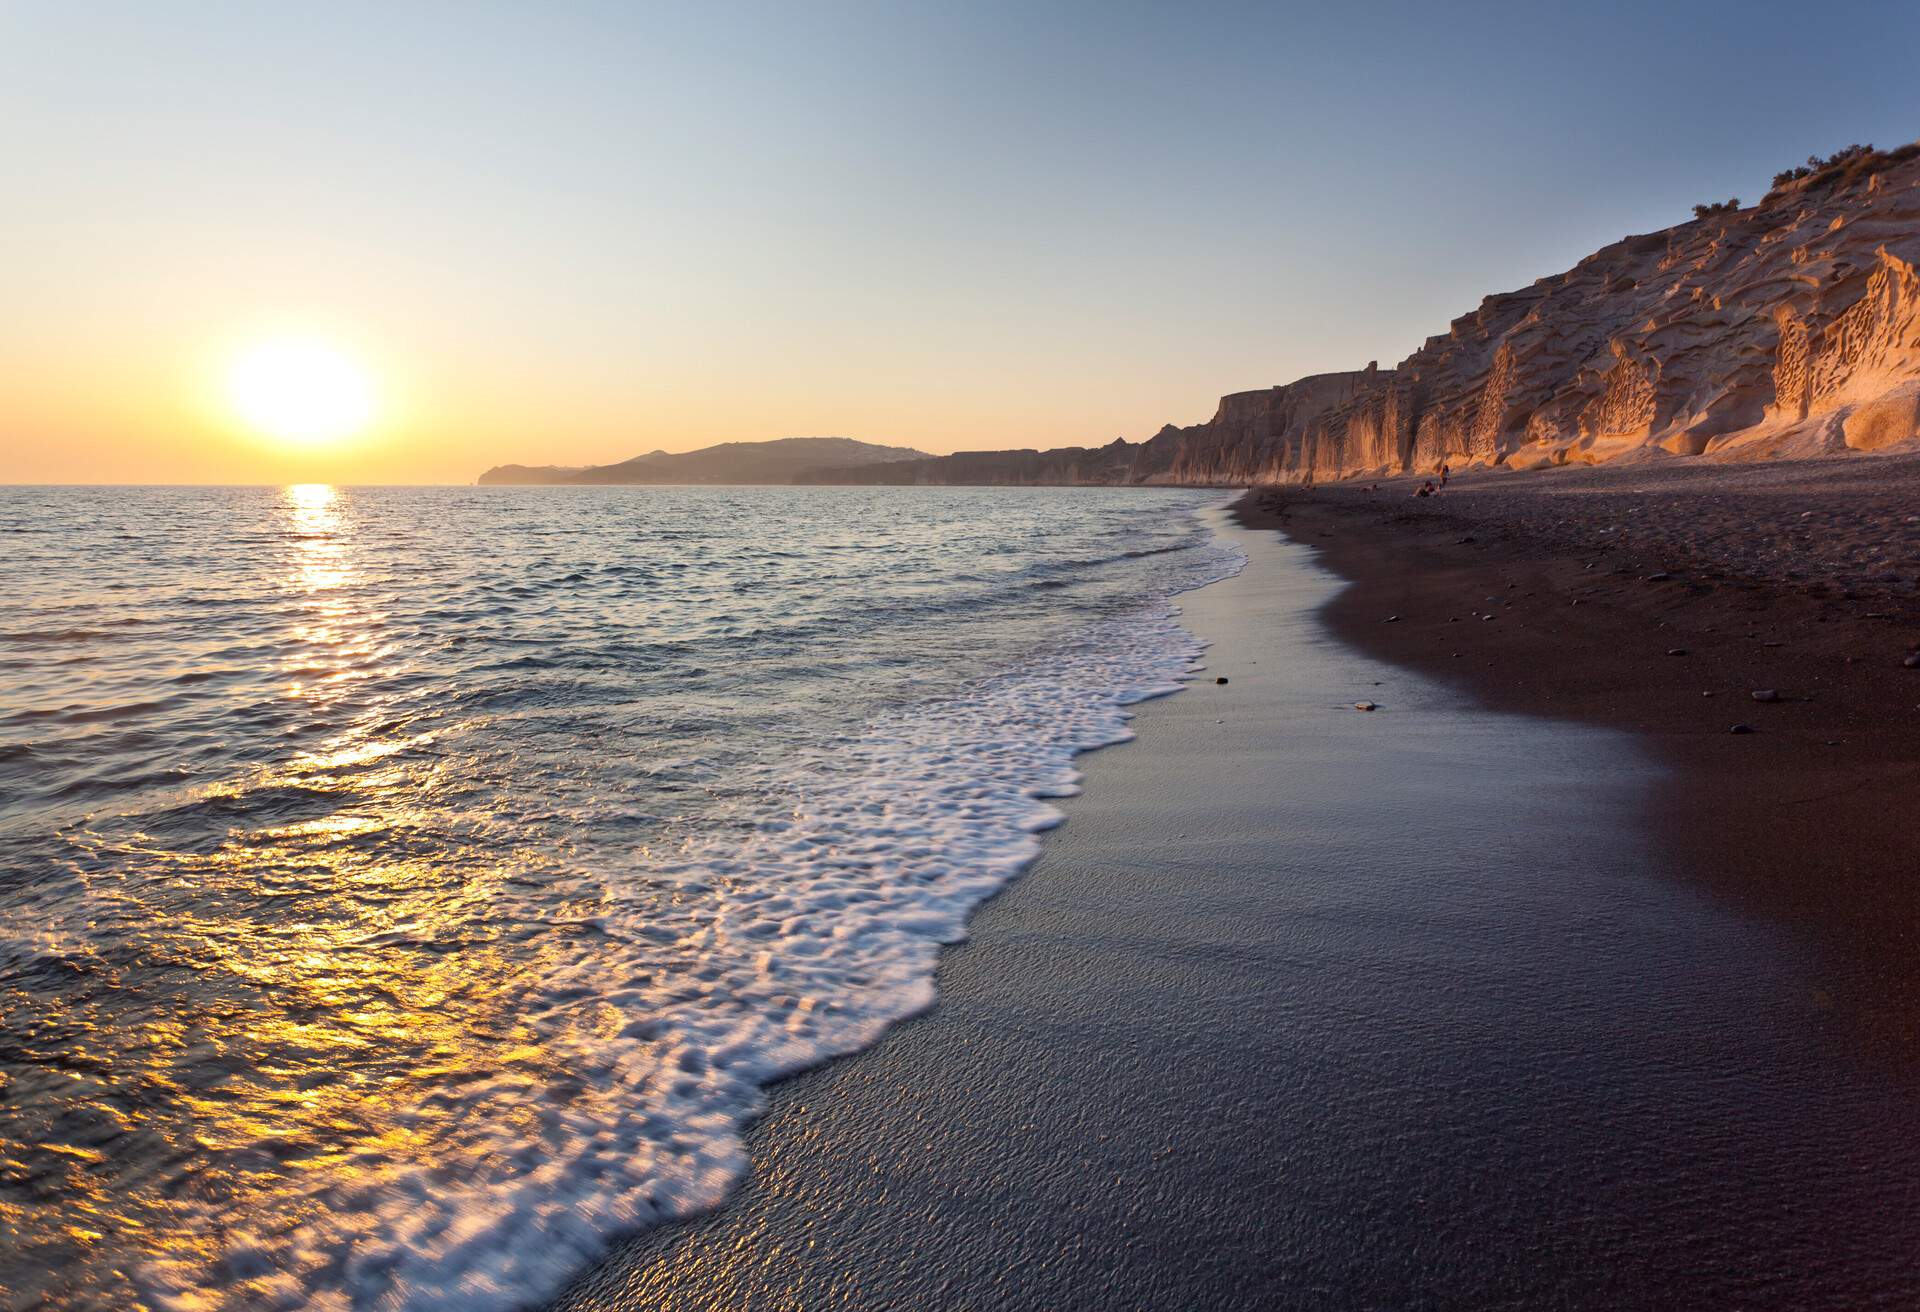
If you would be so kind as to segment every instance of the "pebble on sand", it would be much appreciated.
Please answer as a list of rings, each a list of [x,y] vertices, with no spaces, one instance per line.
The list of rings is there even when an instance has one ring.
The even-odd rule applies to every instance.
[[[1371,701],[1363,701],[1353,703],[1354,709],[1365,712],[1371,712],[1377,708],[1377,704]]]
[[[1730,732],[1734,734],[1751,734],[1757,732],[1752,726],[1744,723],[1736,723],[1731,728]]]
[[[1751,697],[1755,702],[1766,703],[1778,702],[1780,698],[1778,692],[1772,689],[1761,689],[1751,691]]]
[[[1682,648],[1672,648],[1667,650],[1667,655],[1679,657],[1689,655],[1688,649]]]
[[[1228,684],[1229,680],[1226,676],[1218,676],[1215,680],[1216,685],[1223,685]]]

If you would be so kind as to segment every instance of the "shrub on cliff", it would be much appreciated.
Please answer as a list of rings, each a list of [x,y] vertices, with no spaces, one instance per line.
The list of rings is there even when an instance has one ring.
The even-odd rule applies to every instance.
[[[1845,184],[1920,156],[1920,141],[1889,151],[1878,151],[1870,144],[1852,144],[1826,157],[1810,155],[1805,164],[1774,174],[1769,199],[1790,184],[1806,179],[1806,190]]]
[[[1717,215],[1737,211],[1740,207],[1740,199],[1736,197],[1720,203],[1705,203],[1692,205],[1692,212],[1696,220],[1708,218]]]

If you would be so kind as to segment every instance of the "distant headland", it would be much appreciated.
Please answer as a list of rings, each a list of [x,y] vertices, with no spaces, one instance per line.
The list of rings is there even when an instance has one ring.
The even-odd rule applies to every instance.
[[[858,470],[869,465],[929,459],[927,453],[909,448],[868,443],[842,437],[796,437],[767,441],[726,443],[686,453],[670,453],[658,450],[614,464],[581,467],[504,465],[487,470],[477,479],[480,485],[786,484],[801,480],[801,476],[823,469]]]

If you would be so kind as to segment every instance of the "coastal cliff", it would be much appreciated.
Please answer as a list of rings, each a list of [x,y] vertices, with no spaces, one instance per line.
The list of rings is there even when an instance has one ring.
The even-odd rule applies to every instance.
[[[1487,299],[1393,368],[1318,375],[1277,387],[1227,395],[1207,423],[1163,429],[1145,442],[1051,451],[976,452],[869,468],[812,471],[808,482],[1244,485],[1431,471],[1443,463],[1524,468],[1673,456],[1752,460],[1880,450],[1920,438],[1920,142],[1890,153],[1858,147],[1781,175],[1760,205],[1702,206],[1694,221],[1607,245],[1566,272]]]

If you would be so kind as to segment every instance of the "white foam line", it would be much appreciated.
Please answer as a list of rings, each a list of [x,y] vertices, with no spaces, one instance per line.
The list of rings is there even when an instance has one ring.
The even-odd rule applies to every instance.
[[[774,792],[784,803],[740,840],[699,838],[643,867],[631,890],[592,918],[592,941],[553,961],[524,1004],[541,1026],[540,1052],[460,1090],[457,1101],[406,1110],[396,1124],[433,1145],[429,1158],[364,1149],[353,1160],[313,1174],[304,1194],[243,1213],[184,1203],[185,1223],[220,1242],[146,1265],[139,1277],[156,1305],[181,1311],[288,1308],[492,1312],[543,1300],[604,1253],[612,1237],[716,1206],[749,1168],[741,1131],[762,1108],[768,1082],[873,1044],[893,1024],[933,1006],[939,947],[963,940],[970,912],[1029,866],[1064,813],[1050,803],[1079,793],[1078,753],[1131,739],[1129,704],[1179,691],[1195,674],[1203,644],[1179,625],[1170,600],[1129,620],[1102,623],[1044,664],[982,684],[965,696],[880,715],[860,733],[792,762]],[[1247,557],[1215,546],[1211,566],[1166,594],[1237,574]]]

